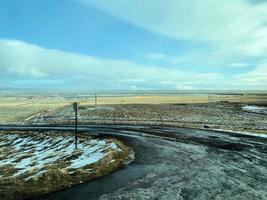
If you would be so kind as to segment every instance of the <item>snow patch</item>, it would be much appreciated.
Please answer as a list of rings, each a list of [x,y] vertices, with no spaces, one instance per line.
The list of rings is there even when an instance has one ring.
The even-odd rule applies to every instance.
[[[260,134],[262,133],[258,133],[243,131],[236,131],[221,129],[211,129],[215,131],[220,131],[224,132],[233,133],[242,134],[254,136],[258,137],[267,138],[267,134],[264,133]]]
[[[246,105],[242,107],[242,110],[252,112],[258,113],[267,114],[267,107],[262,106],[250,105]]]
[[[117,145],[116,143],[105,140],[95,139],[80,141],[78,145],[78,150],[75,150],[74,139],[70,136],[65,137],[53,135],[49,136],[45,135],[36,135],[28,136],[16,134],[0,134],[0,151],[5,152],[0,161],[0,167],[8,168],[8,167],[12,166],[17,170],[9,177],[15,177],[24,176],[23,180],[26,181],[40,176],[47,171],[46,169],[49,165],[61,163],[62,169],[66,169],[67,173],[72,173],[74,169],[78,169],[97,162],[102,159],[112,151],[122,151]],[[0,177],[4,176],[3,172],[0,171]],[[115,160],[110,161],[115,163]]]

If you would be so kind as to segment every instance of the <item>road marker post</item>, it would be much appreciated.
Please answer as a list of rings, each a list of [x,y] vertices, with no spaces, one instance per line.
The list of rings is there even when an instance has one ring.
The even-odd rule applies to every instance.
[[[78,109],[78,103],[76,102],[74,103],[73,104],[73,108],[75,112],[75,149],[77,149],[78,141],[77,125],[78,121],[77,115]]]

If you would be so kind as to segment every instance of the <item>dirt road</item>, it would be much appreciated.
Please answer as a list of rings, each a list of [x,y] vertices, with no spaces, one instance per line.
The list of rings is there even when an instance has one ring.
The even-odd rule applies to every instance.
[[[40,199],[72,200],[109,199],[173,199],[252,199],[267,199],[267,138],[231,133],[170,127],[132,126],[91,126],[80,129],[86,133],[101,134],[102,137],[109,136],[117,137],[123,140],[134,148],[136,159],[132,164],[107,176],[38,198]]]

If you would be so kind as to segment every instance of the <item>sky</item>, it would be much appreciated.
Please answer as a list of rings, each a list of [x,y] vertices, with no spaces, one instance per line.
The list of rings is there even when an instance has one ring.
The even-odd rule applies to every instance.
[[[0,88],[49,89],[74,90],[196,90],[202,89],[213,90],[267,90],[267,1],[263,0],[162,0],[47,0],[0,0]]]

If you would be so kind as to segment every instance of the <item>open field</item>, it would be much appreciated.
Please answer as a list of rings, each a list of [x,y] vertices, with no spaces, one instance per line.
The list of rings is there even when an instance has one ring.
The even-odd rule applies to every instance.
[[[11,200],[32,198],[37,196],[67,187],[102,176],[121,167],[130,156],[130,149],[117,139],[96,139],[83,135],[79,135],[79,141],[78,148],[75,150],[74,138],[68,133],[44,132],[46,133],[28,132],[13,132],[15,131],[5,132],[0,132],[0,199]]]
[[[37,115],[54,115],[50,113],[57,113],[75,101],[79,102],[81,107],[85,106],[91,106],[95,105],[95,100],[94,96],[80,96],[77,98],[69,98],[57,96],[28,96],[24,97],[16,96],[9,97],[0,97],[0,123],[24,123],[28,119]],[[191,94],[184,95],[149,95],[115,96],[111,96],[97,95],[97,105],[112,105],[116,106],[125,105],[125,109],[129,105],[145,105],[152,104],[150,105],[177,104],[190,104],[209,103],[213,102],[224,101],[248,104],[265,105],[267,104],[267,95],[243,94],[245,95],[227,95]],[[152,106],[156,109],[158,106]],[[132,110],[128,110],[128,112],[132,112]]]
[[[142,124],[161,125],[172,125],[182,127],[220,129],[228,130],[260,132],[267,132],[267,107],[259,106],[255,107],[255,106],[250,107],[243,104],[225,102],[221,103],[190,104],[161,104],[157,105],[149,104],[134,104],[114,105],[96,106],[98,107],[90,106],[80,106],[78,111],[79,115],[79,124],[133,124],[138,125]],[[67,106],[57,112],[49,112],[45,114],[34,117],[28,120],[26,124],[73,124],[74,120],[73,111],[71,106]],[[253,108],[248,110],[247,108]]]
[[[179,104],[186,103],[190,104],[195,103],[204,103],[222,101],[237,102],[246,103],[263,104],[267,104],[267,95],[219,95],[199,94],[187,94],[183,95],[152,95],[122,96],[104,97],[98,96],[97,99],[97,103],[101,105],[112,104]],[[81,104],[88,105],[94,105],[96,99],[92,98],[88,98],[88,99],[81,100]]]
[[[79,102],[78,117],[80,124],[109,124],[105,126],[93,126],[86,129],[88,133],[106,134],[105,137],[113,137],[118,139],[104,139],[105,144],[110,147],[116,144],[118,148],[125,150],[118,160],[108,155],[92,164],[84,165],[82,157],[87,156],[86,161],[91,161],[95,156],[90,150],[81,152],[71,151],[71,157],[64,149],[72,146],[67,135],[63,141],[58,135],[48,135],[48,145],[41,143],[47,140],[45,132],[41,135],[22,134],[18,137],[8,136],[5,132],[0,139],[1,151],[0,168],[0,198],[6,199],[14,194],[14,198],[21,199],[30,195],[39,195],[101,176],[111,171],[118,169],[128,157],[129,148],[119,141],[125,139],[125,143],[135,150],[136,160],[130,166],[102,179],[88,182],[72,188],[54,194],[48,195],[48,199],[87,199],[92,196],[92,199],[142,199],[143,197],[169,199],[213,199],[217,198],[222,199],[266,199],[266,193],[266,172],[266,145],[267,121],[267,95],[182,95],[178,96],[170,95],[144,95],[142,96],[120,96],[104,97],[98,96],[96,105],[94,96],[90,97],[69,98],[63,97],[0,98],[0,123],[43,124],[57,124],[61,126],[74,123],[74,113],[71,102]],[[84,140],[82,149],[93,148],[92,140]],[[106,145],[100,146],[96,153],[105,152]],[[73,173],[73,164],[78,162],[79,169]],[[59,150],[53,142],[57,140],[61,141]],[[35,165],[29,166],[28,159],[32,160]],[[53,160],[52,166],[44,162]],[[57,152],[47,156],[47,151]],[[216,129],[229,130],[220,133]],[[240,135],[231,132],[241,131]],[[196,129],[176,128],[187,127]],[[30,145],[19,144],[24,142]],[[94,168],[97,172],[91,173]],[[41,188],[37,191],[35,186]],[[38,148],[44,145],[44,149]]]
[[[13,97],[11,98],[0,98],[0,123],[20,123],[24,122],[27,118],[37,114],[44,113],[69,104],[70,103],[66,100],[59,98],[51,98],[39,97],[29,98]]]
[[[21,115],[19,123],[34,124],[65,124],[74,123],[74,112],[71,103],[78,100],[79,104],[78,116],[80,124],[141,124],[172,125],[182,127],[187,127],[219,129],[241,131],[246,131],[259,132],[263,133],[267,132],[267,95],[249,95],[192,95],[168,96],[164,95],[160,96],[153,96],[149,95],[139,96],[130,96],[98,97],[96,106],[94,96],[89,97],[71,98],[52,98],[46,99],[38,98],[34,98],[30,100],[26,99],[14,99],[12,103],[1,104],[6,108],[6,112],[2,113],[2,117],[7,116],[6,120],[1,122],[15,122],[7,119],[14,119],[14,116]],[[29,109],[26,116],[19,108],[22,107],[25,109]],[[34,101],[33,108],[30,106]],[[25,108],[25,102],[28,102]]]

